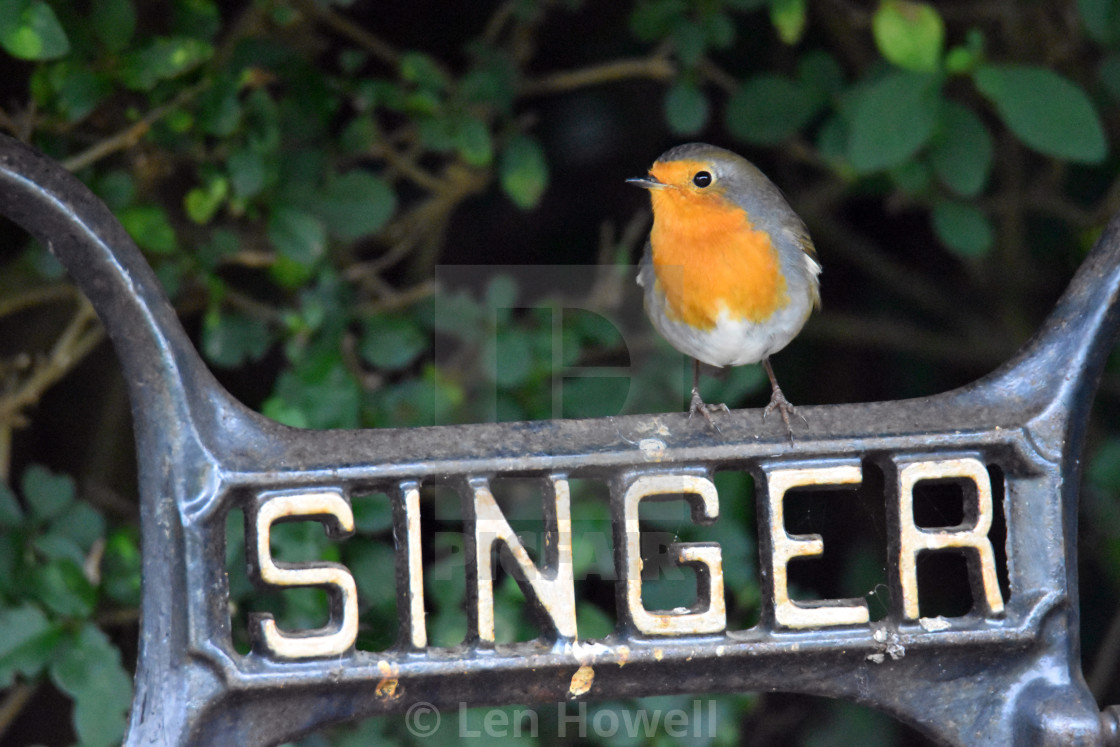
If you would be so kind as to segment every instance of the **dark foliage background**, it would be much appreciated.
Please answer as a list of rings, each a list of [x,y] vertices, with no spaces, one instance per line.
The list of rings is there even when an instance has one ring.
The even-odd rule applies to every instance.
[[[370,2],[359,0],[176,0],[167,2],[0,0],[0,130],[37,146],[72,169],[110,205],[146,253],[207,362],[236,395],[273,418],[305,428],[368,427],[671,411],[683,406],[688,367],[640,320],[632,270],[650,222],[645,196],[624,184],[670,145],[698,138],[749,156],[780,185],[809,225],[823,264],[824,309],[774,364],[794,402],[828,404],[930,394],[963,384],[995,368],[1035,330],[1120,201],[1115,144],[1120,133],[1120,3],[1113,0],[915,3],[784,0],[529,0]],[[46,252],[5,223],[0,254],[0,733],[10,742],[111,744],[122,736],[136,642],[139,555],[131,429],[121,373],[92,311]],[[1120,369],[1111,363],[1096,402],[1082,498],[1081,561],[1084,672],[1101,704],[1120,701],[1120,419]],[[915,744],[920,737],[884,716],[858,707],[792,695],[726,695],[718,697],[718,728],[698,741],[722,744]],[[884,573],[881,509],[860,500],[849,506],[807,502],[791,514],[800,531],[823,531],[830,554],[793,575],[801,594],[874,598]],[[364,649],[390,646],[395,601],[377,580],[393,554],[385,503],[356,505],[362,536],[337,546],[314,524],[286,525],[275,539],[278,557],[340,559],[353,569],[361,590]],[[716,538],[724,549],[733,618],[744,626],[757,617],[756,547],[748,477],[720,475],[725,515],[717,527],[697,529],[682,510],[642,517],[666,539]],[[455,645],[464,633],[462,573],[453,564],[458,512],[439,489],[424,495],[431,634],[436,645]],[[230,559],[235,627],[243,637],[245,610],[270,608],[290,627],[315,627],[325,618],[322,597],[295,591],[267,599],[244,580],[239,523],[231,519]],[[577,543],[581,637],[604,635],[614,623],[603,553]],[[704,383],[706,399],[755,408],[767,400],[764,377],[752,366]],[[411,743],[402,719],[386,717],[307,738],[305,744]],[[495,587],[502,640],[531,637],[516,584],[506,577]],[[512,483],[498,497],[527,532],[540,531],[536,495]],[[607,526],[602,491],[587,483],[574,495],[577,529]],[[687,605],[688,580],[648,585],[647,600]],[[591,705],[600,710],[691,708],[691,697]],[[543,708],[540,742],[557,735]],[[673,743],[664,730],[637,741]]]

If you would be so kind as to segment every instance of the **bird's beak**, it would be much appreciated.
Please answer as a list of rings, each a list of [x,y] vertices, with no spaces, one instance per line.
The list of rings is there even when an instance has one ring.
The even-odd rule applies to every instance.
[[[651,175],[644,177],[638,177],[628,178],[626,182],[633,185],[648,189],[660,189],[665,187],[666,185]]]

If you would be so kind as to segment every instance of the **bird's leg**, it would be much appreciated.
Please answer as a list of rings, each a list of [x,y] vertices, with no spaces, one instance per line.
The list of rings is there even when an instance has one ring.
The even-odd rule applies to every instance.
[[[721,411],[730,414],[728,406],[724,403],[716,404],[705,403],[700,396],[699,389],[700,364],[699,360],[694,359],[693,364],[693,386],[691,392],[691,400],[689,410],[689,418],[699,411],[711,427],[719,431],[712,417],[713,413]]]
[[[764,358],[762,362],[772,387],[772,396],[770,402],[763,411],[764,420],[773,411],[777,409],[786,427],[792,444],[793,434],[790,418],[791,415],[797,415],[807,425],[807,421],[785,397],[779,386],[768,358]]]

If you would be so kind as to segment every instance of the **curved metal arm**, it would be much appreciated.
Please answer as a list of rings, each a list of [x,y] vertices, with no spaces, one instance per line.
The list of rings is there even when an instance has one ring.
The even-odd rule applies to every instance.
[[[190,418],[187,393],[205,391],[212,395],[220,389],[190,342],[145,258],[109,209],[76,178],[57,163],[8,136],[0,135],[0,211],[37,238],[57,257],[94,306],[115,345],[129,380],[134,407],[171,422]]]

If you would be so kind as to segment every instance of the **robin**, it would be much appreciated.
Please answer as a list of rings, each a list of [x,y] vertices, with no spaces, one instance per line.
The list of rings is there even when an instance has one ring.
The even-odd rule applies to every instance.
[[[712,414],[719,411],[730,412],[726,404],[705,404],[698,391],[700,362],[719,367],[762,363],[772,385],[772,397],[762,416],[778,410],[792,439],[790,416],[796,412],[779,387],[768,357],[782,349],[799,333],[814,308],[819,306],[819,271],[814,247],[805,226],[778,189],[758,168],[741,156],[710,144],[692,143],[671,148],[657,159],[646,176],[626,180],[650,191],[654,220],[637,279],[644,290],[644,308],[654,327],[676,348],[694,359],[690,417],[699,411],[713,428]]]

